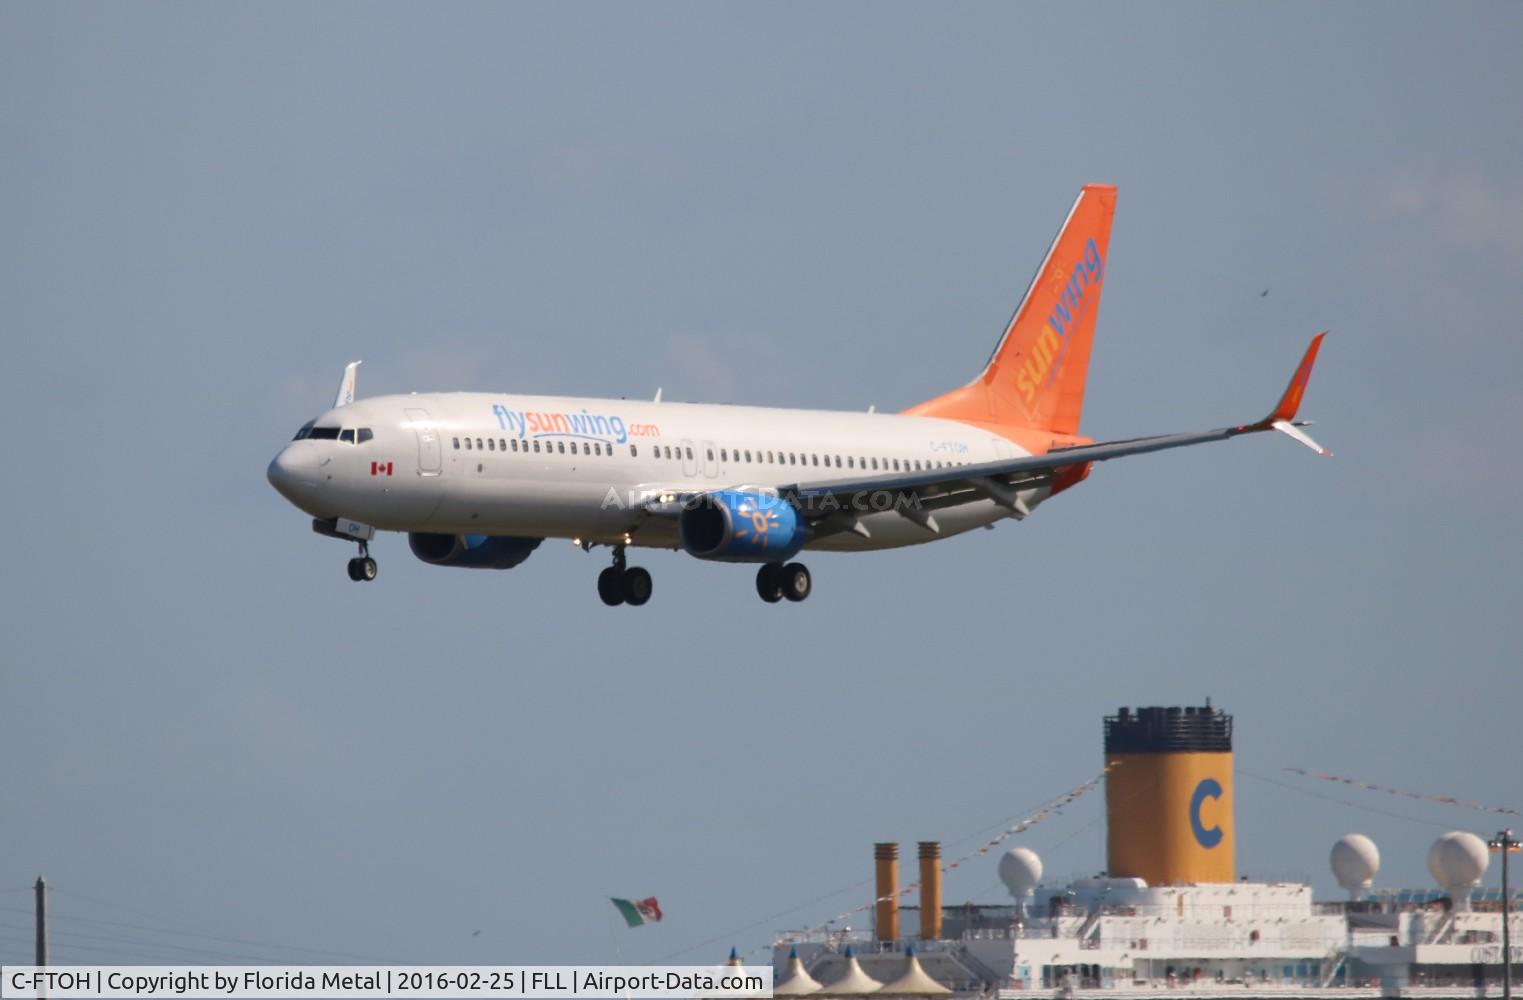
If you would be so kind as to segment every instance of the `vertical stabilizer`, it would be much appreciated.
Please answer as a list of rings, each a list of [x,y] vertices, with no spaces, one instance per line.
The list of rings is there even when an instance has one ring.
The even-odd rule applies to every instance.
[[[909,409],[907,413],[1068,434],[1078,433],[1091,346],[1104,281],[1110,231],[1116,203],[1116,187],[1105,185],[1085,185],[981,374],[966,386]]]

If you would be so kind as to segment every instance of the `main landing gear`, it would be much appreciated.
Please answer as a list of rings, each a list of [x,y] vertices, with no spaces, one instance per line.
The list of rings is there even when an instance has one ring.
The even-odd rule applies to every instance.
[[[360,556],[349,560],[347,567],[349,578],[356,582],[369,582],[375,580],[378,574],[378,567],[376,561],[370,557],[367,541],[359,541]]]
[[[624,545],[614,545],[613,564],[598,575],[597,586],[599,596],[605,605],[614,606],[627,603],[632,606],[643,606],[652,596],[653,583],[650,573],[642,567],[627,567]]]
[[[806,599],[812,591],[812,579],[808,568],[800,563],[766,563],[757,570],[756,589],[762,600],[768,603],[775,603],[786,597],[789,601],[800,602]]]

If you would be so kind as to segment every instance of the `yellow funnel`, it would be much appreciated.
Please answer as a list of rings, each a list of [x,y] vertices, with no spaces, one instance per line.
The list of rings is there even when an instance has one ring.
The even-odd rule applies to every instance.
[[[1108,874],[1112,877],[1139,877],[1151,885],[1234,882],[1235,878],[1235,842],[1233,830],[1231,716],[1209,706],[1121,709],[1118,715],[1105,718],[1106,790],[1108,837]]]

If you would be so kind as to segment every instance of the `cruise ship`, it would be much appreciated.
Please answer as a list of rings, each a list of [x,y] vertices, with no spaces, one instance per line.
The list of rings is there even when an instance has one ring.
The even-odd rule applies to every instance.
[[[1347,898],[1318,901],[1307,884],[1247,881],[1236,875],[1233,812],[1232,716],[1207,706],[1125,709],[1104,719],[1107,868],[1104,875],[1051,886],[1042,882],[1042,860],[1028,848],[1014,848],[998,858],[998,875],[1012,897],[1010,904],[942,904],[943,861],[939,842],[918,842],[918,883],[900,886],[898,843],[874,845],[876,896],[870,930],[812,929],[783,935],[773,944],[775,995],[826,997],[949,997],[1009,1000],[1027,997],[1454,997],[1503,996],[1503,914],[1508,910],[1513,981],[1523,980],[1523,925],[1515,889],[1506,908],[1500,890],[1480,888],[1490,857],[1487,843],[1473,833],[1455,830],[1434,841],[1427,864],[1439,887],[1432,890],[1373,890],[1380,858],[1374,841],[1353,833],[1332,844],[1330,865]],[[899,905],[910,890],[918,893],[918,906]]]

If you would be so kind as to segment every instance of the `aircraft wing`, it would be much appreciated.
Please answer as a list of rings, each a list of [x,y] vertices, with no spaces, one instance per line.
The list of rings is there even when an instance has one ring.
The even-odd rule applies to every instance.
[[[804,485],[796,483],[779,486],[776,491],[812,520],[826,520],[838,515],[892,509],[921,522],[936,532],[931,511],[971,501],[989,499],[1009,509],[1017,518],[1028,513],[1018,491],[1050,483],[1067,470],[1077,472],[1090,463],[1228,439],[1244,434],[1275,430],[1286,434],[1323,455],[1331,455],[1301,430],[1308,422],[1294,420],[1325,331],[1312,340],[1276,408],[1267,416],[1253,423],[1202,431],[1126,439],[1058,449],[1039,455],[945,468]],[[694,494],[664,497],[645,506],[648,513],[675,515]],[[862,531],[849,517],[839,523],[840,530]],[[913,505],[896,504],[898,497],[915,498]],[[888,505],[872,503],[879,496],[888,498]]]
[[[779,489],[805,513],[865,509],[855,504],[864,494],[883,493],[915,494],[930,509],[978,499],[991,499],[1022,517],[1026,513],[1016,495],[1019,490],[1051,482],[1062,471],[1100,461],[1229,439],[1239,435],[1271,430],[1282,432],[1324,456],[1332,455],[1299,429],[1309,423],[1294,420],[1325,332],[1313,338],[1280,401],[1269,415],[1253,423],[1202,431],[1133,438],[1051,450],[1045,454],[970,465],[809,485],[791,484]]]

